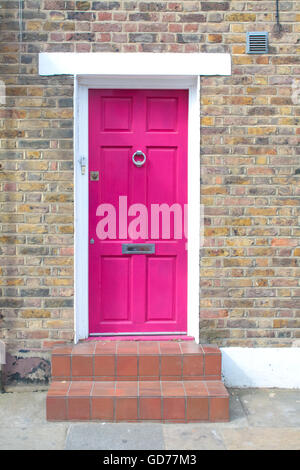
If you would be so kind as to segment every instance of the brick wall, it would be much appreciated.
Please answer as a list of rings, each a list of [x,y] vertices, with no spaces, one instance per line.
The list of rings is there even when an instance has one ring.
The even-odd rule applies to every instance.
[[[225,346],[291,346],[300,335],[299,234],[299,123],[300,107],[292,97],[293,83],[300,85],[300,1],[280,1],[282,34],[274,34],[276,1],[160,1],[96,1],[28,0],[18,1],[0,1],[1,34],[0,79],[5,83],[6,103],[0,105],[1,137],[0,203],[1,325],[0,338],[5,340],[12,355],[21,350],[48,349],[55,341],[71,341],[73,336],[73,208],[72,77],[38,77],[38,52],[228,52],[232,54],[232,77],[203,77],[201,82],[202,122],[201,136],[202,202],[205,207],[205,245],[202,250],[200,331],[202,340]],[[245,55],[246,30],[270,32],[270,53],[266,55]]]

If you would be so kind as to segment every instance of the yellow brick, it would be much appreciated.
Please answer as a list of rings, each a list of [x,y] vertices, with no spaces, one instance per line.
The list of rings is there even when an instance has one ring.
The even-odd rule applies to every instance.
[[[256,279],[255,282],[255,286],[260,287],[264,287],[268,286],[268,282],[267,279]]]
[[[34,119],[40,118],[41,116],[41,110],[39,109],[36,109],[32,110],[27,110],[27,118],[29,119],[33,118]]]
[[[202,196],[201,199],[201,203],[205,206],[209,206],[214,205],[214,198],[212,197],[206,196]]]
[[[238,298],[242,297],[244,293],[244,289],[233,289],[232,291],[231,289],[230,295],[231,297]]]
[[[233,45],[232,48],[232,53],[235,54],[245,54],[246,50],[246,47],[243,45]],[[238,31],[241,32],[243,31]]]
[[[49,161],[43,161],[32,160],[28,161],[22,162],[22,168],[27,171],[44,171],[48,170],[49,163],[47,162]]]
[[[61,233],[65,233],[69,234],[73,233],[74,229],[72,225],[66,226],[68,225],[63,225],[59,227],[58,228],[58,232]]]
[[[48,232],[48,228],[46,225],[30,224],[19,224],[17,230],[20,233],[37,233],[41,234],[46,233]]]
[[[215,261],[214,258],[203,258],[205,257],[201,258],[201,265],[206,267],[213,266],[215,265]]]
[[[264,156],[257,156],[255,160],[257,165],[264,165],[268,163],[268,157]]]
[[[267,85],[268,83],[268,79],[267,77],[257,76],[255,78],[255,83],[261,85]]]
[[[275,155],[277,154],[277,150],[276,147],[272,148],[264,147],[249,147],[248,150],[248,154],[251,155],[265,154],[268,155]]]
[[[35,87],[29,87],[28,90],[28,96],[43,96],[43,90],[44,92],[43,88]]]
[[[250,56],[233,56],[232,60],[234,64],[241,65],[249,65],[253,63],[254,62],[254,58]]]
[[[227,256],[229,255],[229,251],[225,249],[210,249],[206,250],[206,255],[212,257]]]
[[[41,152],[39,151],[27,151],[26,154],[27,158],[30,159],[39,159],[41,156]]]
[[[290,297],[291,295],[291,290],[289,289],[278,289],[277,292],[278,296],[281,297]]]
[[[244,338],[245,336],[245,331],[242,329],[240,329],[234,328],[230,330],[230,337],[233,338]]]
[[[72,118],[73,116],[73,111],[68,109],[59,109],[53,110],[49,109],[51,110],[45,110],[44,112],[45,118],[53,119],[51,118],[58,119],[62,118],[65,119]]]
[[[250,214],[248,215],[257,216],[261,216],[276,215],[276,208],[249,208],[247,212]]]
[[[212,117],[202,117],[201,120],[201,125],[204,126],[210,126],[214,125],[214,118]]]
[[[253,135],[264,135],[275,134],[276,130],[276,127],[249,127],[248,130],[248,134]]]
[[[73,265],[73,258],[69,257],[61,257],[55,256],[57,257],[48,257],[44,259],[44,264],[49,265],[59,266],[64,265]]]
[[[208,34],[208,41],[210,42],[217,43],[221,43],[223,38],[222,34]]]
[[[282,319],[277,319],[273,320],[273,327],[276,328],[283,328],[288,326],[288,320]]]
[[[244,32],[245,28],[244,24],[240,24],[236,23],[238,24],[231,24],[231,31],[234,33],[240,33]]]
[[[231,256],[236,256],[240,257],[244,256],[244,249],[240,249],[242,248],[238,249],[233,249],[231,254],[233,255]]]
[[[28,21],[26,24],[26,29],[29,31],[37,31],[41,30],[42,23],[40,22],[42,21]]]
[[[278,124],[283,125],[288,125],[292,126],[297,125],[296,120],[293,118],[281,118],[278,120]]]
[[[68,326],[69,326],[69,322],[62,320],[49,320],[45,322],[45,327],[48,328],[52,328],[56,329],[65,328]]]
[[[22,311],[21,312],[21,317],[24,318],[49,318],[51,317],[51,313],[49,310],[41,309],[27,309]]]
[[[24,280],[23,278],[20,278],[16,279],[8,279],[7,281],[7,285],[10,286],[24,285]]]
[[[252,225],[252,223],[251,218],[230,218],[226,219],[226,225],[239,226],[248,226]]]
[[[226,245],[231,246],[250,246],[254,244],[254,240],[250,238],[239,237],[235,237],[235,238],[226,240]]]
[[[280,75],[290,75],[291,73],[291,67],[287,66],[278,66],[277,69],[277,74]]]
[[[293,112],[293,108],[291,107],[280,107],[279,110],[280,114],[283,115],[291,115]]]
[[[21,183],[18,185],[18,189],[19,191],[23,191],[33,192],[40,191],[38,192],[46,191],[47,187],[47,185],[42,183]]]
[[[204,230],[204,235],[208,237],[219,236],[225,236],[229,234],[229,229],[224,227],[216,227],[214,228],[210,227],[206,227]]]
[[[246,266],[251,266],[252,262],[253,261],[249,258],[231,258],[233,259],[228,258],[224,258],[223,263],[224,263],[224,267],[235,267],[239,266],[244,267],[242,266],[248,267]]]
[[[253,102],[253,97],[249,96],[228,96],[230,97],[226,97],[226,102],[227,100],[228,104],[237,105],[251,105]]]
[[[262,57],[257,57],[256,59],[256,63],[259,64],[263,64],[265,65],[269,63],[269,57],[265,56],[260,56]]]
[[[30,98],[24,98],[18,100],[18,105],[21,107],[42,107],[44,103],[42,99]]]
[[[250,13],[230,13],[225,16],[225,20],[231,22],[252,22],[256,21],[256,14]]]
[[[201,269],[200,272],[200,276],[203,277],[218,277],[218,275],[220,272],[220,270],[216,269]]]
[[[228,194],[228,190],[226,187],[218,186],[208,186],[206,187],[202,187],[202,194],[208,195],[219,194]]]
[[[22,173],[17,172],[13,171],[7,172],[4,171],[0,172],[0,181],[5,181],[5,182],[9,181],[14,182],[23,181],[24,179],[24,174]]]
[[[225,37],[225,42],[228,44],[239,44],[237,43],[245,44],[246,39],[246,35],[244,34],[236,35],[238,34],[227,34]]]
[[[266,96],[256,96],[255,99],[255,103],[257,106],[260,105],[268,105],[268,97]]]
[[[212,301],[209,299],[200,299],[200,306],[203,307],[212,307],[213,305]]]
[[[60,278],[51,278],[51,277],[45,280],[45,285],[50,286],[71,286],[73,285],[73,281],[72,279]]]

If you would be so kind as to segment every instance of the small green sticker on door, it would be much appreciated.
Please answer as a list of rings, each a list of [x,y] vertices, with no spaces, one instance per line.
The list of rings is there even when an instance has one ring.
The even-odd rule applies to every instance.
[[[99,172],[97,171],[91,171],[90,174],[90,180],[93,181],[98,181],[99,179]]]

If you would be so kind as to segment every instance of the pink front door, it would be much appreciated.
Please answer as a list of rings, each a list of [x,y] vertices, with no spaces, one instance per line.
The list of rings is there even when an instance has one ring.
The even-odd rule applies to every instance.
[[[187,150],[188,90],[94,90],[89,90],[89,286],[89,334],[118,333],[187,333],[187,241],[185,236],[187,193]]]

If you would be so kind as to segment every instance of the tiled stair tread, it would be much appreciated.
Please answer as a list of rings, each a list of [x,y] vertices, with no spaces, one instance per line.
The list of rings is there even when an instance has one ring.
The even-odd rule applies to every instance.
[[[195,342],[187,341],[143,341],[96,341],[94,342],[79,343],[72,346],[63,346],[53,349],[52,355],[113,355],[115,354],[128,356],[135,355],[198,355],[221,354],[220,349],[215,345],[196,344]]]
[[[116,381],[108,382],[78,381],[61,381],[52,383],[47,394],[47,419],[51,421],[70,420],[95,420],[115,422],[124,421],[136,421],[187,422],[212,422],[229,420],[229,394],[221,381],[184,381],[122,382]]]
[[[155,396],[172,397],[218,397],[216,396],[228,397],[229,395],[222,381],[158,381],[147,381],[143,382],[135,381],[107,381],[103,382],[87,381],[53,381],[48,391],[48,396],[55,397],[67,396],[70,397],[105,396],[118,397],[124,396],[131,397],[151,397]]]

